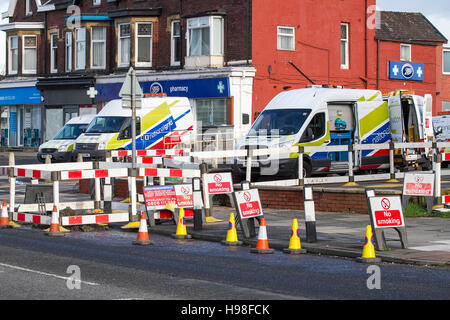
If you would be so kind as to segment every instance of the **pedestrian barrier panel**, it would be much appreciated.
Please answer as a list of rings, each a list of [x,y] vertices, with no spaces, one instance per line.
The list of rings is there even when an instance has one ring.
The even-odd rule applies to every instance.
[[[381,251],[387,248],[383,230],[387,228],[393,228],[399,235],[401,244],[404,249],[408,247],[408,242],[407,237],[406,226],[404,218],[400,196],[396,196],[376,197],[373,190],[366,190],[366,195],[368,198],[368,202],[371,224],[375,237],[376,248]]]

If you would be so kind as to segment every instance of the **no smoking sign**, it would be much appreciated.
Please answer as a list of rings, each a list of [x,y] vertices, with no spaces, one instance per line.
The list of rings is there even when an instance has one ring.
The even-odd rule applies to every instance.
[[[369,197],[372,217],[375,228],[405,227],[400,197]]]

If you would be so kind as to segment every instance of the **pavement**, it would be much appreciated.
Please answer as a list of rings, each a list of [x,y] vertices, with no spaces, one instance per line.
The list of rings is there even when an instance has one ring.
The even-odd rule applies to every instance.
[[[307,253],[355,259],[362,256],[366,227],[370,223],[369,215],[360,214],[329,212],[316,212],[316,221],[317,243],[307,243],[306,238],[304,212],[300,210],[286,210],[263,208],[266,223],[269,247],[276,250],[288,249],[293,220],[297,218],[299,226],[302,249],[306,249]],[[416,265],[439,266],[450,267],[450,219],[434,217],[421,217],[419,218],[405,218],[409,245],[407,249],[403,249],[397,232],[391,229],[384,231],[388,249],[381,251],[375,251],[376,257],[385,263],[398,263]],[[187,232],[194,239],[219,242],[225,240],[228,228],[228,220],[231,212],[235,212],[233,208],[220,206],[213,208],[212,217],[220,221],[207,223],[203,223],[202,230],[195,231],[193,227],[193,221],[187,221]],[[172,223],[163,223],[149,228],[150,239],[152,233],[170,235],[175,233],[177,227]],[[255,247],[258,238],[245,239],[238,223],[237,225],[238,240],[242,241],[244,246]],[[258,235],[258,225],[256,231]]]

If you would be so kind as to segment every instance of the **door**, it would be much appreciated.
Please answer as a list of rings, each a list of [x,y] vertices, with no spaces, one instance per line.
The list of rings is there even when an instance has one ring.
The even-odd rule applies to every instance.
[[[392,141],[395,142],[403,142],[403,136],[404,138],[403,131],[404,131],[402,117],[402,108],[401,103],[400,96],[391,96],[388,101],[389,113],[390,124]]]
[[[382,101],[366,101],[362,102],[356,102],[355,111],[357,118],[357,131],[355,135],[355,144],[380,144],[388,142],[391,138],[388,104]],[[374,149],[372,150],[362,150],[354,152],[354,160],[355,166],[365,170],[374,169],[378,169],[383,165],[389,164],[389,149]]]

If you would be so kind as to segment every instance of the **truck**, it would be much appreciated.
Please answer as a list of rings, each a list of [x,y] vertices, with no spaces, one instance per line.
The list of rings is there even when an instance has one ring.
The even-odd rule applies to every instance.
[[[68,162],[73,161],[72,152],[75,141],[87,128],[96,115],[94,114],[88,114],[70,119],[52,140],[50,140],[40,145],[38,150],[37,157],[38,161],[45,162],[46,157],[49,156],[52,162]]]
[[[247,135],[236,144],[237,149],[255,149],[278,148],[297,146],[328,146],[362,144],[381,144],[390,142],[392,138],[392,127],[390,116],[399,111],[397,104],[392,107],[388,104],[398,100],[386,101],[379,90],[362,89],[328,88],[317,86],[311,86],[307,88],[289,90],[280,93],[272,99],[256,119]],[[318,151],[303,154],[303,176],[308,178],[312,175],[334,173],[343,174],[348,171],[348,151],[337,152]],[[263,155],[252,161],[252,172],[256,175],[274,175],[282,177],[298,177],[298,152]],[[375,149],[353,151],[353,167],[355,171],[387,171],[389,167],[389,149]],[[236,158],[232,170],[242,178],[245,174],[247,165],[245,159]],[[423,121],[418,112],[409,114],[412,122],[422,125]],[[423,137],[423,130],[419,130],[419,139]],[[402,165],[407,165],[408,161],[402,161]]]
[[[136,109],[136,149],[163,149],[172,148],[180,143],[189,141],[191,132],[193,128],[193,120],[192,109],[188,99],[184,97],[146,96],[141,100],[141,107]],[[132,134],[131,130],[132,112],[130,108],[124,108],[121,99],[115,99],[107,103],[97,115],[84,133],[77,138],[73,152],[75,159],[80,153],[85,161],[95,160],[100,161],[105,160],[107,152],[111,150],[132,150]]]

